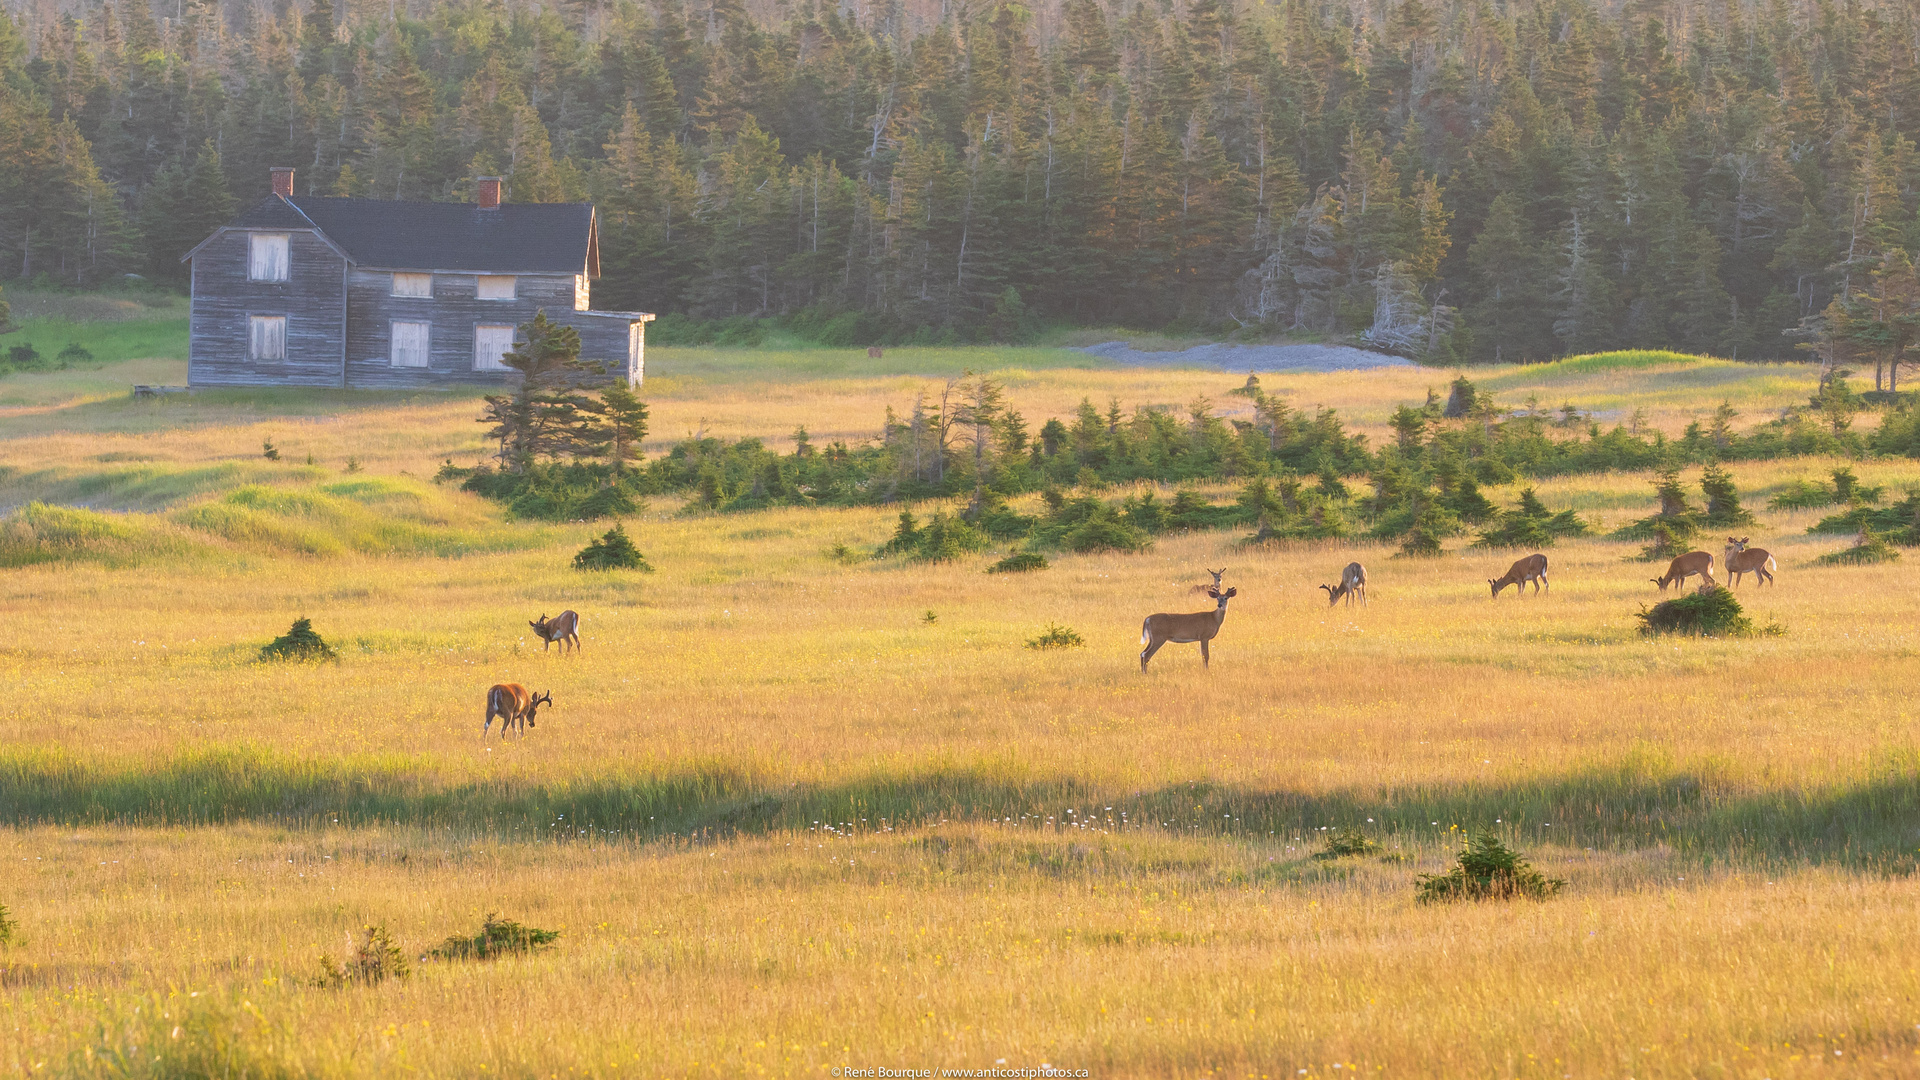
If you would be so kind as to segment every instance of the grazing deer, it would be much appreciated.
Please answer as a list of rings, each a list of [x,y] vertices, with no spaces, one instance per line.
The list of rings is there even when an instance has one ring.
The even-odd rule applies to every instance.
[[[1526,584],[1532,581],[1536,595],[1545,584],[1550,592],[1550,584],[1547,580],[1547,558],[1542,554],[1535,553],[1516,561],[1502,578],[1487,580],[1495,599],[1507,585],[1515,585],[1517,594],[1524,593]]]
[[[578,632],[579,616],[572,610],[566,610],[549,620],[543,613],[540,619],[528,623],[543,641],[543,653],[547,650],[553,642],[558,641],[563,644],[563,655],[567,650],[570,643],[576,650],[579,646]]]
[[[876,346],[870,346],[867,350],[867,357],[873,359],[881,359],[884,355],[883,348]]]
[[[552,704],[551,693],[532,694],[521,684],[496,684],[488,691],[486,717],[483,726],[483,739],[488,735],[492,720],[497,716],[502,719],[503,740],[509,728],[518,721],[522,735],[526,728],[535,726],[535,712],[541,704]]]
[[[1649,580],[1665,592],[1669,584],[1684,586],[1686,577],[1697,575],[1702,576],[1707,585],[1715,584],[1713,576],[1713,556],[1707,551],[1694,551],[1674,558],[1664,576]]]
[[[1190,588],[1189,593],[1210,594],[1218,590],[1221,586],[1225,568],[1218,571],[1209,569],[1205,572],[1210,574],[1213,580],[1211,585],[1195,585]]]
[[[1351,606],[1356,596],[1362,605],[1367,604],[1367,572],[1359,562],[1352,562],[1343,570],[1341,583],[1338,587],[1327,585],[1318,586],[1328,593],[1330,607],[1344,596]]]
[[[1204,666],[1210,667],[1209,643],[1217,634],[1223,623],[1229,600],[1237,594],[1237,588],[1229,588],[1224,592],[1211,588],[1207,594],[1216,600],[1217,606],[1214,611],[1186,614],[1153,614],[1144,619],[1141,642],[1145,647],[1139,656],[1143,674],[1151,657],[1166,643],[1200,643]]]
[[[1729,586],[1737,585],[1743,575],[1749,572],[1755,573],[1759,585],[1774,583],[1773,569],[1778,569],[1774,559],[1765,549],[1748,548],[1748,537],[1735,538],[1729,537],[1724,554],[1726,571],[1729,578]]]

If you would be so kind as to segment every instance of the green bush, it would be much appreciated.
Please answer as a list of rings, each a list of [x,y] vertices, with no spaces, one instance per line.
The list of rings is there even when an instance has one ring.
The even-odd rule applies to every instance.
[[[988,573],[1016,573],[1029,572],[1047,569],[1050,563],[1038,553],[1022,551],[1010,554],[988,568]]]
[[[1311,858],[1321,860],[1333,860],[1345,857],[1364,856],[1381,851],[1380,845],[1358,829],[1346,828],[1330,832],[1321,851],[1314,853]]]
[[[548,946],[560,936],[560,931],[538,929],[509,920],[497,919],[493,913],[488,913],[478,934],[468,937],[450,936],[428,953],[430,957],[443,960],[488,960],[502,955],[532,952]]]
[[[383,926],[369,925],[363,929],[363,940],[352,957],[342,966],[325,953],[318,959],[319,971],[312,983],[316,988],[337,989],[349,984],[375,985],[389,978],[405,979],[410,973],[410,966],[405,955],[393,941]]]
[[[0,948],[13,943],[18,930],[18,923],[12,916],[10,911],[4,903],[0,903]]]
[[[575,555],[573,565],[578,570],[609,571],[619,569],[633,569],[651,573],[653,569],[619,523]]]
[[[295,620],[288,632],[261,648],[259,656],[260,661],[312,661],[337,659],[335,652],[312,627],[310,619],[304,616]]]
[[[1038,650],[1083,647],[1085,643],[1083,638],[1073,629],[1049,623],[1042,634],[1027,641],[1025,648]]]
[[[1096,508],[1078,523],[1067,529],[1061,539],[1062,546],[1077,553],[1108,551],[1132,552],[1141,550],[1151,545],[1152,541],[1145,533],[1124,521],[1114,509],[1103,505]]]
[[[1516,852],[1504,845],[1490,829],[1470,838],[1458,856],[1455,866],[1442,875],[1420,875],[1416,884],[1416,902],[1427,903],[1477,900],[1548,899],[1566,886],[1565,880],[1545,877]]]
[[[1641,633],[1647,636],[1656,636],[1662,633],[1677,633],[1701,636],[1747,636],[1754,633],[1754,627],[1730,589],[1708,585],[1696,592],[1658,603],[1649,611],[1644,605],[1636,617],[1642,622]]]
[[[1863,524],[1855,544],[1845,549],[1820,556],[1816,561],[1828,565],[1866,565],[1897,560],[1901,556],[1872,526]]]

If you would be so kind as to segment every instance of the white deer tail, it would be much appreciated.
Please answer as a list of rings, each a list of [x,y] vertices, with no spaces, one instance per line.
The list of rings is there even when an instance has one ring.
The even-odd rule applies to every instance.
[[[1145,645],[1149,643],[1149,634],[1148,629],[1151,620],[1150,619],[1143,622],[1140,644]]]
[[[1777,570],[1777,565],[1774,558],[1770,554],[1766,562],[1766,566],[1770,572]]]

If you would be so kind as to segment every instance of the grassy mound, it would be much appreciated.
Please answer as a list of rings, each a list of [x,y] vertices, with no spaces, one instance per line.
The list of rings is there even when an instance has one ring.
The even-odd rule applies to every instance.
[[[497,919],[493,913],[488,913],[478,934],[468,937],[454,935],[447,938],[427,954],[431,958],[446,960],[489,960],[503,955],[532,952],[549,945],[560,937],[560,931],[548,930],[528,926],[509,920]]]
[[[1469,838],[1467,846],[1461,851],[1453,868],[1441,875],[1419,875],[1416,887],[1416,902],[1427,903],[1478,900],[1547,899],[1565,888],[1565,880],[1545,877],[1516,852],[1504,845],[1490,829]]]
[[[260,661],[305,661],[332,660],[337,658],[335,652],[312,627],[310,619],[300,616],[292,625],[288,632],[262,647],[259,656]]]
[[[1701,636],[1749,636],[1755,628],[1730,589],[1707,585],[1695,593],[1661,602],[1650,610],[1643,607],[1636,617],[1642,621],[1642,635],[1656,636],[1662,633],[1677,633]]]
[[[1321,851],[1315,853],[1310,857],[1317,860],[1333,860],[1345,857],[1355,857],[1378,853],[1381,849],[1381,845],[1357,829],[1347,828],[1330,832]]]

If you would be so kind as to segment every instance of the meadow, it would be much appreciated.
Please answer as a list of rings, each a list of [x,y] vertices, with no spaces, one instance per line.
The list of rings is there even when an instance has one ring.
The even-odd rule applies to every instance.
[[[1486,585],[1519,553],[1463,549],[1417,561],[1365,542],[1247,546],[1231,531],[1166,535],[1144,554],[1065,555],[1037,574],[983,574],[1003,550],[938,565],[863,558],[892,532],[891,508],[692,514],[665,498],[624,522],[656,572],[580,573],[569,559],[607,524],[528,524],[430,477],[484,453],[475,393],[366,395],[225,391],[134,401],[126,382],[184,382],[178,360],[134,358],[87,373],[0,379],[0,601],[16,628],[0,649],[0,899],[20,926],[0,963],[0,1069],[26,1076],[832,1076],[834,1068],[1067,1068],[1099,1076],[1893,1077],[1920,1070],[1919,753],[1911,702],[1920,656],[1908,559],[1864,568],[1815,564],[1847,540],[1804,532],[1826,510],[1767,511],[1766,497],[1841,463],[1806,458],[1732,466],[1780,584],[1740,591],[1752,615],[1786,632],[1745,639],[1642,638],[1634,612],[1658,597],[1634,543],[1566,539],[1551,550],[1551,592],[1489,600]],[[1246,408],[1219,371],[1105,368],[1067,350],[719,350],[649,349],[654,453],[689,433],[870,439],[884,414],[967,369],[995,372],[1033,424],[1091,399]],[[1749,425],[1807,400],[1810,368],[1657,357],[1476,371],[1505,405],[1575,406],[1676,431],[1730,401]],[[486,962],[422,960],[409,979],[323,990],[312,978],[377,922],[413,956],[493,913],[563,933],[549,950]],[[1545,903],[1418,905],[1413,890],[1480,828],[1494,829],[1567,888]],[[1332,406],[1378,443],[1394,408],[1444,388],[1451,371],[1392,370],[1261,378],[1299,407]],[[1207,670],[1192,646],[1170,645],[1139,672],[1139,619],[1208,606],[1191,588],[1222,564],[1238,591]],[[1566,476],[1534,484],[1544,501],[1610,528],[1652,510],[1649,476]],[[554,693],[525,738],[480,737],[485,687],[502,680]],[[335,664],[260,664],[258,649],[303,614],[340,652]],[[525,622],[569,606],[583,617],[579,654],[543,650]],[[1369,566],[1372,603],[1329,608],[1318,588],[1352,558]],[[1893,492],[1920,483],[1920,460],[1865,460],[1855,472]],[[1316,860],[1329,829],[1375,838],[1378,855]],[[1076,628],[1084,648],[1025,648],[1050,623]]]

